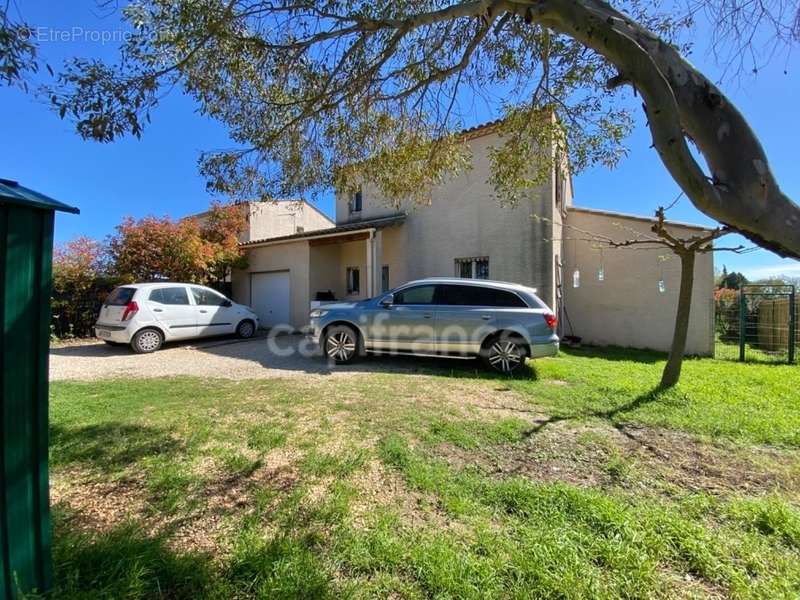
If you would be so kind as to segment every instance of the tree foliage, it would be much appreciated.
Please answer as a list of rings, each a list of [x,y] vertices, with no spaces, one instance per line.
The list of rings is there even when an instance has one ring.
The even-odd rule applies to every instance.
[[[102,243],[85,236],[80,236],[64,244],[56,246],[53,253],[53,281],[54,289],[61,291],[70,290],[78,294],[89,288],[94,280],[103,275],[107,274],[109,269],[107,250]]]
[[[719,283],[719,288],[726,288],[736,290],[740,289],[741,286],[747,284],[748,280],[742,273],[736,272],[730,272],[723,276]]]
[[[112,272],[112,266],[109,261],[108,248],[103,244],[87,237],[81,236],[54,248],[53,265],[53,295],[51,303],[52,323],[52,334],[59,338],[91,335],[99,307],[106,295],[119,282]]]
[[[177,281],[196,282],[202,281],[211,257],[201,238],[199,225],[193,220],[174,221],[168,217],[149,216],[138,220],[128,217],[116,228],[117,232],[110,238],[109,247],[115,271],[124,279],[131,282],[150,281],[160,279],[169,279]]]
[[[14,21],[10,18],[6,7],[0,6],[0,85],[19,86],[27,90],[27,83],[25,78],[27,74],[38,70],[36,46],[31,40],[32,30],[27,24]]]
[[[208,258],[205,277],[208,282],[222,282],[230,275],[232,268],[246,268],[246,259],[244,253],[239,246],[240,236],[247,226],[247,220],[246,213],[241,205],[223,205],[216,201],[211,204],[210,209],[199,222],[200,230],[200,235],[207,250]]]
[[[243,266],[243,253],[239,247],[238,240],[247,222],[240,206],[224,206],[213,202],[210,210],[202,216],[176,220],[166,217],[147,216],[137,221],[129,216],[116,228],[117,232],[109,240],[110,259],[115,273],[120,277],[130,281],[148,281],[158,279],[203,283],[219,282],[225,279],[232,267]]]

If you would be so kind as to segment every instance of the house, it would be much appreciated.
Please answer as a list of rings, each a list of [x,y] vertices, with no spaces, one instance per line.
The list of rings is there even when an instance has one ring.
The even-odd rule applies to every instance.
[[[512,206],[499,205],[489,184],[489,148],[499,143],[497,121],[464,131],[473,155],[472,169],[435,188],[431,205],[391,206],[367,183],[356,193],[336,197],[336,221],[324,227],[281,233],[251,219],[252,231],[242,245],[248,256],[248,269],[233,272],[233,299],[253,306],[265,326],[287,325],[299,330],[306,325],[311,302],[320,297],[354,301],[368,298],[413,279],[434,276],[453,276],[510,281],[535,287],[540,297],[560,314],[561,334],[575,334],[590,343],[669,349],[679,281],[679,261],[661,259],[669,250],[598,250],[594,244],[569,233],[575,228],[623,239],[634,231],[648,232],[652,221],[647,218],[573,207],[571,178],[555,168],[548,182],[529,191],[527,199]],[[710,254],[698,256],[691,330],[686,350],[693,354],[711,354],[713,347],[713,264]],[[702,229],[692,225],[669,224],[676,236]],[[602,265],[602,281],[597,279]]]
[[[246,216],[247,226],[239,239],[243,244],[251,241],[313,231],[331,227],[336,224],[317,208],[303,199],[276,199],[278,200],[242,202],[236,205]],[[208,211],[190,216],[201,224],[209,213]]]

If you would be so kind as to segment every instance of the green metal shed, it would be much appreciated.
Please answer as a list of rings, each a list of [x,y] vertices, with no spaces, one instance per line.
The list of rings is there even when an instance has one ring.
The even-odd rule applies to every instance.
[[[56,210],[78,213],[78,209],[71,207],[5,179],[0,179],[0,315],[2,321],[0,391],[0,543],[0,600],[15,598],[19,592],[48,590],[52,582],[51,536],[49,512],[48,467],[48,370],[51,275],[54,214]]]

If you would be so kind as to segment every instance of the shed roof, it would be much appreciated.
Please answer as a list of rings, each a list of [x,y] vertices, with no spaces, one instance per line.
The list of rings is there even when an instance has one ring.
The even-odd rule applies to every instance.
[[[20,185],[18,182],[12,180],[0,178],[0,203],[4,203],[22,205],[36,208],[62,211],[77,214],[80,212],[78,208],[65,204],[40,193]]]

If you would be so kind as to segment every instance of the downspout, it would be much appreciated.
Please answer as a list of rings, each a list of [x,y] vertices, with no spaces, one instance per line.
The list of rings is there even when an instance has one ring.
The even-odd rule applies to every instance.
[[[368,247],[368,262],[367,267],[368,281],[369,283],[367,292],[368,292],[367,298],[372,298],[376,295],[375,290],[375,264],[376,260],[374,238],[375,232],[375,228],[370,228],[368,231],[368,237],[367,241]]]

